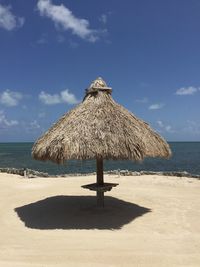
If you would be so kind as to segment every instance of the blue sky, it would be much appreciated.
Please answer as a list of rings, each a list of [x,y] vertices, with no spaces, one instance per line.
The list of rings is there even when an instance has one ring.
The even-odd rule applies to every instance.
[[[0,0],[0,142],[15,141],[34,141],[58,119],[64,113],[74,107],[84,96],[84,90],[93,80],[99,76],[103,77],[109,86],[113,88],[113,98],[133,113],[147,122],[169,141],[200,141],[200,14],[200,0],[139,0],[103,0],[99,1],[89,0]]]

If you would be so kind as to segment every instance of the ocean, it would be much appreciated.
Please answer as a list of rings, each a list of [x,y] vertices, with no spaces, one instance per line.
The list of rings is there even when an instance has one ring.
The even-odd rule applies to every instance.
[[[130,161],[118,161],[108,160],[104,161],[104,171],[112,170],[116,170],[145,171],[186,171],[192,174],[200,174],[200,142],[169,142],[173,154],[170,159],[158,159],[146,158],[142,163],[138,163]],[[15,168],[27,168],[49,173],[50,175],[58,174],[81,173],[86,173],[95,172],[96,168],[95,161],[93,160],[72,160],[68,161],[63,165],[59,165],[49,162],[43,162],[32,159],[31,154],[31,150],[34,143],[0,143],[0,168],[12,167]]]

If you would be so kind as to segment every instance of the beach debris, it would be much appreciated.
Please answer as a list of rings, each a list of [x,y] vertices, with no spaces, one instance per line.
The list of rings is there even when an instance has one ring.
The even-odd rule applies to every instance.
[[[114,101],[111,95],[113,89],[107,86],[105,81],[100,77],[91,83],[86,92],[85,97],[81,103],[61,117],[48,131],[35,142],[32,151],[32,155],[34,159],[44,161],[49,160],[61,164],[70,159],[95,159],[97,168],[96,170],[97,174],[96,188],[97,202],[99,206],[104,206],[104,190],[101,189],[104,187],[103,168],[103,159],[142,161],[146,157],[159,157],[168,158],[172,155],[168,143],[145,122],[134,115],[126,109]],[[120,174],[124,175],[121,170]]]

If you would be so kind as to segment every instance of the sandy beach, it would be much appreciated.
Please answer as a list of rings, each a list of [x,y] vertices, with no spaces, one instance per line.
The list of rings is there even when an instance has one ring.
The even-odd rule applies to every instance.
[[[105,182],[116,182],[120,185],[106,194],[104,209],[95,208],[96,201],[94,192],[81,188],[81,185],[94,182],[96,177],[91,176],[60,178],[44,178],[26,179],[18,175],[6,174],[0,174],[0,267],[16,267],[80,266],[160,266],[190,266],[194,267],[200,266],[200,180],[183,177],[168,177],[153,175],[133,177],[121,177],[106,175]]]

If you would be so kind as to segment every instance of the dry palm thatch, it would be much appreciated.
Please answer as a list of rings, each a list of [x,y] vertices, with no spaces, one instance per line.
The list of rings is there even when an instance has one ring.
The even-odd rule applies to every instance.
[[[69,159],[93,159],[97,158],[110,159],[115,159],[140,161],[147,157],[161,157],[168,158],[171,154],[169,146],[162,137],[152,130],[147,123],[139,119],[123,107],[115,102],[111,96],[111,90],[101,78],[94,81],[86,92],[83,102],[67,113],[42,136],[37,141],[33,147],[32,154],[35,159],[40,160],[50,160],[57,163],[62,163]]]
[[[57,163],[62,163],[69,159],[97,159],[97,184],[83,186],[86,188],[97,191],[97,199],[98,205],[103,206],[104,192],[109,190],[118,184],[104,184],[103,177],[103,159],[115,159],[141,161],[146,157],[162,157],[167,158],[172,154],[169,146],[162,137],[152,130],[148,124],[134,116],[134,115],[113,100],[111,96],[112,89],[108,87],[102,79],[98,77],[87,90],[83,102],[67,113],[42,136],[37,141],[34,145],[32,150],[32,154],[35,159],[42,160],[50,160]]]

